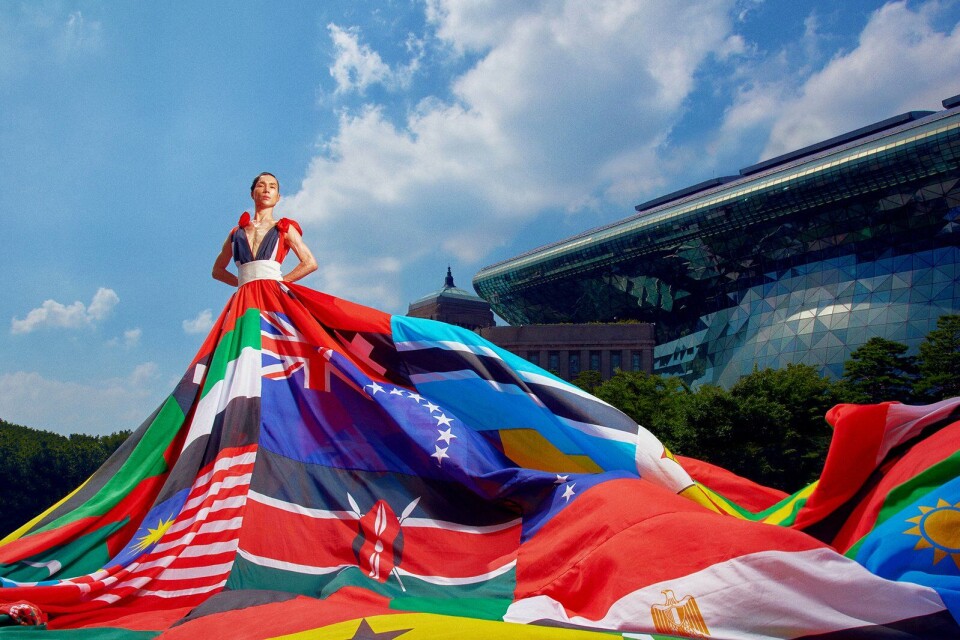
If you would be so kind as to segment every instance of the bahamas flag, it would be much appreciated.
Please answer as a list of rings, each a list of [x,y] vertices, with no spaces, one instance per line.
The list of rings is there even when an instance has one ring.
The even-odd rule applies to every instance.
[[[653,435],[612,407],[466,330],[427,320],[392,316],[296,285],[256,280],[237,290],[172,395],[86,484],[0,542],[0,621],[13,622],[17,604],[30,603],[49,615],[46,634],[66,638],[593,638],[610,637],[767,638],[960,637],[960,426],[956,400],[920,408],[894,404],[836,407],[829,416],[836,434],[820,481],[788,497],[696,460],[674,457]],[[0,629],[0,640],[23,633],[10,626]]]

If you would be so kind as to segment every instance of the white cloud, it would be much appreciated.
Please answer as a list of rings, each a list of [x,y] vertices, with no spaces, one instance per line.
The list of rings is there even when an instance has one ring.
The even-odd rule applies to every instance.
[[[97,321],[102,320],[107,317],[119,301],[119,297],[113,290],[104,288],[99,288],[95,294],[87,310],[87,314],[92,321]]]
[[[28,74],[35,62],[49,60],[65,63],[96,51],[102,46],[102,27],[100,21],[86,17],[78,10],[67,14],[61,3],[9,3],[0,3],[0,75],[11,75],[20,76]]]
[[[61,52],[65,55],[72,55],[79,52],[92,51],[98,49],[101,44],[101,25],[99,21],[86,19],[79,10],[69,14],[63,27],[58,42]]]
[[[210,331],[213,325],[213,318],[211,309],[203,309],[194,319],[184,320],[182,323],[183,330],[188,334],[204,334]]]
[[[68,306],[51,299],[44,301],[41,306],[30,311],[24,319],[12,318],[11,323],[11,334],[28,333],[42,327],[71,328],[78,328],[91,326],[105,319],[119,302],[119,296],[111,289],[100,287],[88,307],[78,300]]]
[[[960,92],[960,25],[955,25],[950,32],[937,31],[934,24],[940,5],[936,2],[926,2],[913,9],[904,2],[888,3],[875,12],[860,35],[858,45],[847,53],[836,56],[799,86],[779,105],[763,157],[771,157],[839,134],[902,112],[921,109],[938,110],[942,99]]]
[[[126,349],[131,349],[139,344],[142,334],[142,329],[138,328],[135,328],[124,331],[122,338],[116,337],[108,340],[106,344],[111,347],[123,346]]]
[[[531,0],[526,2],[476,2],[472,0],[427,0],[426,13],[428,21],[436,25],[438,37],[450,44],[458,52],[473,50],[486,50],[499,44],[509,37],[510,29],[525,15],[536,15],[551,3]]]
[[[327,27],[335,52],[335,59],[329,70],[337,85],[335,92],[339,94],[356,91],[362,94],[369,85],[381,84],[389,88],[402,88],[408,85],[414,73],[418,70],[423,51],[423,41],[411,36],[407,38],[406,49],[414,56],[407,65],[399,65],[393,69],[385,63],[379,54],[367,45],[360,42],[360,33],[357,27],[342,28],[332,22]]]
[[[150,383],[157,379],[157,365],[148,362],[137,366],[129,377],[79,383],[48,379],[35,372],[19,371],[0,375],[0,417],[14,423],[63,433],[78,432],[101,435],[124,429],[135,429],[159,404],[163,393],[152,389]]]
[[[136,387],[141,387],[157,379],[159,368],[154,362],[147,362],[136,366],[130,377],[130,383]]]
[[[740,56],[746,54],[749,50],[746,40],[739,33],[728,37],[718,49],[716,53],[717,58],[724,61],[736,56]]]
[[[681,115],[699,65],[710,55],[735,53],[740,45],[730,39],[732,0],[694,3],[613,1],[594,3],[567,1],[476,3],[434,0],[427,4],[428,15],[444,45],[456,51],[485,51],[476,64],[451,82],[452,101],[427,98],[398,123],[390,121],[376,104],[342,114],[337,132],[323,143],[322,153],[313,159],[299,192],[285,199],[281,208],[312,227],[305,239],[328,264],[349,264],[366,255],[363,267],[320,272],[321,286],[331,292],[385,307],[396,297],[400,274],[409,264],[427,257],[480,261],[524,225],[548,209],[562,214],[601,206],[628,209],[638,197],[637,184],[655,185],[663,178],[656,151]],[[353,77],[379,78],[384,70],[367,56],[361,56],[370,72]]]
[[[392,279],[399,276],[401,264],[399,260],[390,257],[353,262],[331,262],[321,266],[318,273],[324,284],[323,290],[334,291],[350,290],[358,293],[353,298],[356,302],[372,304],[376,303],[387,308],[399,308],[403,301],[397,288],[390,284]]]
[[[139,328],[134,328],[124,332],[124,345],[129,348],[138,345],[142,336],[142,330]]]
[[[390,70],[378,54],[367,46],[359,44],[359,29],[355,28],[343,29],[332,23],[327,27],[336,52],[336,57],[329,74],[337,81],[337,92],[356,90],[361,92],[370,84],[382,82],[390,76]]]

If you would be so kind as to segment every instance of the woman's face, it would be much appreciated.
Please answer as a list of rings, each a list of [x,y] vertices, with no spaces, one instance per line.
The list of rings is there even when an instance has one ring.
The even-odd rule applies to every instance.
[[[276,205],[280,198],[278,181],[274,176],[267,174],[259,177],[252,191],[251,196],[255,204],[258,209],[272,207]]]

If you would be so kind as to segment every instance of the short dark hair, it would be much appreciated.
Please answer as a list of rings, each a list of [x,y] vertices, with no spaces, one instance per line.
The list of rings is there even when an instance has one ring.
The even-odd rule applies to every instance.
[[[272,177],[277,180],[278,192],[279,190],[279,181],[273,173],[267,172],[262,172],[256,176],[252,181],[250,191],[252,193],[257,183],[261,177],[268,175]]]

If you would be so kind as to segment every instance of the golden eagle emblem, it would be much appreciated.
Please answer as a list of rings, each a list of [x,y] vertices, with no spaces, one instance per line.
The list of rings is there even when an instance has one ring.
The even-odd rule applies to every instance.
[[[651,606],[651,613],[655,628],[658,633],[683,635],[694,638],[706,638],[710,635],[703,617],[695,600],[692,596],[688,595],[678,601],[672,590],[662,590],[666,600],[663,604],[655,604]]]

